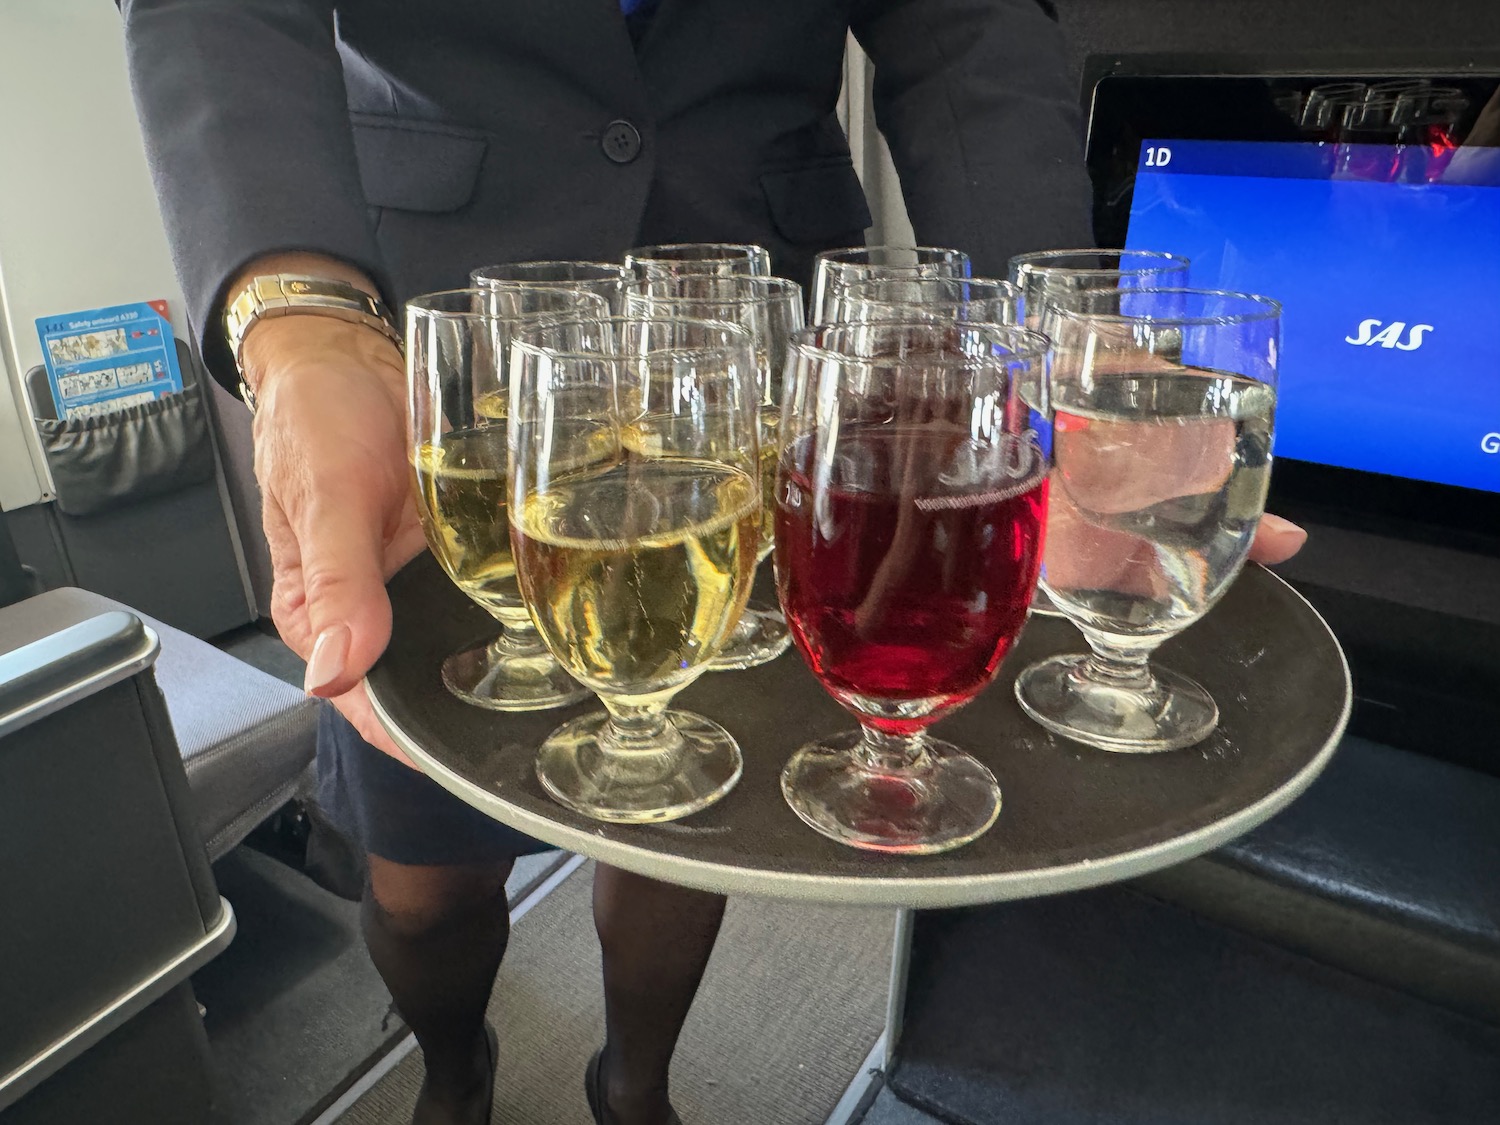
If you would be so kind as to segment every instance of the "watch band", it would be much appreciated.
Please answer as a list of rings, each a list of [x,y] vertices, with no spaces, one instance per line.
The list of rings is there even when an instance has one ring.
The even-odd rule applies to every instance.
[[[276,274],[255,276],[227,305],[223,316],[226,338],[239,374],[241,396],[253,412],[256,396],[245,380],[242,353],[243,341],[251,326],[259,320],[297,314],[322,315],[375,328],[399,347],[403,340],[388,309],[379,299],[352,285],[341,281],[303,275]]]

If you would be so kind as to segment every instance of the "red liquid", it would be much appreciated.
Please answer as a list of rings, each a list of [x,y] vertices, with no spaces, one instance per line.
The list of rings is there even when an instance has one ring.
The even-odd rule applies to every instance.
[[[845,425],[837,450],[835,478],[815,497],[807,475],[793,466],[807,463],[807,446],[791,450],[782,466],[777,490],[776,567],[781,601],[795,644],[828,691],[875,728],[902,735],[918,730],[979,692],[992,678],[1025,622],[1042,552],[1047,483],[1039,463],[1026,479],[1001,481],[1003,488],[977,483],[967,492],[944,485],[938,478],[965,437],[946,425],[910,427],[871,426],[864,432]],[[905,718],[873,717],[854,697],[918,703]]]

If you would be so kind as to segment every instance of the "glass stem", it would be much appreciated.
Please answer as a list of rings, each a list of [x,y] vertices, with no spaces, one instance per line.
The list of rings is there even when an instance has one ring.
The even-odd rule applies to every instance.
[[[487,654],[492,664],[505,659],[532,658],[546,655],[547,651],[528,614],[523,610],[515,613],[492,610],[492,614],[501,625],[502,630],[498,637],[488,645]]]
[[[879,730],[869,726],[863,726],[863,738],[855,747],[853,753],[860,767],[871,772],[888,774],[909,772],[923,756],[925,735],[920,731],[907,734],[898,734]]]
[[[1149,650],[1114,645],[1086,633],[1091,652],[1084,665],[1084,675],[1093,682],[1125,690],[1148,691],[1155,682],[1149,668]]]
[[[601,742],[610,752],[638,754],[644,752],[658,754],[673,747],[675,740],[669,733],[672,729],[667,719],[665,700],[654,697],[613,697],[601,695],[600,698],[610,715],[610,722],[601,736]]]

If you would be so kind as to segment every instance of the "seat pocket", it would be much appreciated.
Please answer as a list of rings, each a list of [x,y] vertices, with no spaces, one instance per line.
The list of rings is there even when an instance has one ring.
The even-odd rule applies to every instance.
[[[96,417],[36,421],[55,487],[57,508],[67,515],[81,517],[134,504],[213,479],[215,459],[199,383],[178,392]]]
[[[476,130],[369,114],[353,114],[351,118],[357,162],[366,202],[372,207],[421,212],[446,212],[460,209],[473,198],[488,143],[487,135]]]
[[[809,166],[765,173],[760,180],[774,224],[783,237],[793,244],[825,244],[863,232],[873,221],[864,193],[851,161],[841,159]]]

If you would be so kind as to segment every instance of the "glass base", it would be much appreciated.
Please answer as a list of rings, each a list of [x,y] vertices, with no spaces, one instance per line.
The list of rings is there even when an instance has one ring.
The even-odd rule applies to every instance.
[[[447,657],[441,668],[443,682],[451,694],[468,704],[496,711],[529,711],[555,708],[581,702],[592,694],[569,677],[544,647],[536,654],[495,656],[493,650],[500,646],[490,645],[459,652]]]
[[[1001,805],[1001,792],[994,776],[982,763],[950,743],[924,738],[922,755],[908,770],[878,770],[865,765],[854,752],[864,735],[856,730],[808,744],[794,754],[783,771],[780,782],[785,800],[804,822],[823,835],[855,848],[910,855],[931,854],[952,850],[980,836],[996,821]]]
[[[666,732],[658,745],[646,751],[605,750],[600,741],[610,720],[607,713],[590,714],[563,725],[549,736],[537,752],[537,777],[551,797],[567,807],[596,820],[623,823],[646,823],[676,820],[703,809],[726,795],[740,779],[743,766],[739,747],[731,735],[716,723],[691,712],[668,710]]]
[[[1035,589],[1029,608],[1029,613],[1035,615],[1062,618],[1066,617],[1062,610],[1057,607],[1046,590],[1039,584]]]
[[[1025,713],[1052,733],[1104,750],[1125,753],[1151,753],[1178,749],[1199,743],[1213,732],[1218,722],[1218,708],[1209,693],[1192,679],[1165,669],[1152,668],[1149,683],[1138,687],[1103,682],[1089,677],[1089,655],[1075,654],[1054,657],[1025,669],[1015,682],[1015,695]]]
[[[791,638],[780,609],[752,602],[748,604],[733,632],[718,655],[708,664],[709,670],[740,670],[765,664],[778,657],[790,647]]]

